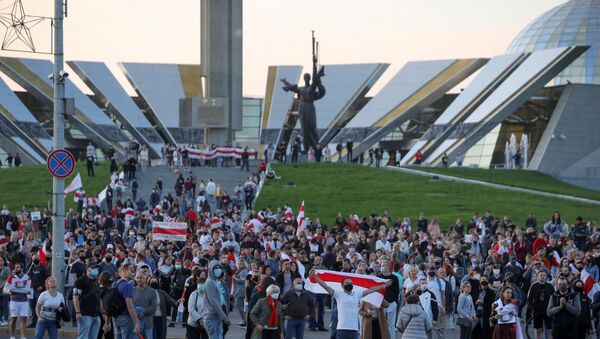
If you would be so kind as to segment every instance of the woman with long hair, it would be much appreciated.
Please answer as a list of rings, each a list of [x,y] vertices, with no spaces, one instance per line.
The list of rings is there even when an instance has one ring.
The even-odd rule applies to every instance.
[[[493,334],[493,339],[517,339],[517,332],[520,331],[520,325],[518,315],[518,307],[517,303],[513,298],[513,290],[511,286],[506,286],[501,289],[499,299],[493,303],[492,308],[491,320],[496,323]]]
[[[114,281],[114,276],[109,272],[105,271],[100,274],[98,278],[99,287],[99,291],[101,300],[104,300],[104,298],[109,292]],[[98,339],[114,339],[114,332],[112,326],[105,326],[104,318],[100,317],[101,322],[100,327],[101,330],[98,333]],[[105,310],[107,305],[103,305]]]

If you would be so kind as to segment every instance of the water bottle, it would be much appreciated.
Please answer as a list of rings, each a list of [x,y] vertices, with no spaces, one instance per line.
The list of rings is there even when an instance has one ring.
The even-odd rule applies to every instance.
[[[178,307],[177,318],[176,320],[179,324],[180,323],[183,321],[184,307],[183,303],[180,303]]]

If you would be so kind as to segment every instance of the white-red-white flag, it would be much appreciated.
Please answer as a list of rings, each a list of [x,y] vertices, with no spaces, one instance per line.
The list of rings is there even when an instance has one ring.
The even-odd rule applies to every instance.
[[[285,212],[284,217],[287,220],[293,220],[293,211],[291,207],[289,206],[288,206]]]
[[[297,216],[297,225],[298,223],[297,232],[298,237],[302,231],[303,231],[305,227],[304,222],[305,218],[304,211],[305,207],[304,205],[304,201],[302,201],[302,203],[300,207],[299,212]]]
[[[561,258],[557,251],[555,250],[554,249],[552,257],[552,261],[551,266],[554,267],[559,267],[560,265]]]
[[[77,173],[76,177],[74,178],[70,184],[66,187],[64,193],[66,198],[68,195],[68,194],[78,189],[83,187],[82,181],[81,178],[80,173]]]
[[[345,279],[350,278],[354,287],[353,292],[362,294],[365,291],[376,286],[385,284],[387,280],[375,276],[324,270],[316,270],[315,273],[319,278],[335,291],[344,292],[341,282]],[[299,273],[304,281],[306,290],[317,294],[327,294],[327,291],[317,283],[316,279],[313,277],[304,278],[305,274],[305,269],[300,261],[296,261]],[[378,308],[380,307],[384,297],[385,288],[384,288],[376,292],[371,293],[361,298],[361,300],[369,303]]]
[[[9,240],[4,234],[0,234],[0,246],[2,246],[6,245],[9,241]]]
[[[596,292],[600,291],[600,287],[593,277],[588,273],[586,269],[583,269],[581,273],[581,281],[583,282],[584,286],[583,285],[584,291],[589,298],[593,300],[594,296]]]
[[[153,235],[152,239],[155,240],[178,241],[186,241],[187,231],[187,223],[183,222],[156,222],[156,220],[153,224],[152,235]]]

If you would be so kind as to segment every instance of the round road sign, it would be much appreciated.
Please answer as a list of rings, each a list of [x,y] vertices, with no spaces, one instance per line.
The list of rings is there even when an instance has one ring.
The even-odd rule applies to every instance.
[[[50,153],[47,160],[47,167],[50,173],[55,177],[59,179],[63,179],[69,177],[73,172],[75,168],[75,160],[73,155],[69,152],[65,150],[57,150]]]

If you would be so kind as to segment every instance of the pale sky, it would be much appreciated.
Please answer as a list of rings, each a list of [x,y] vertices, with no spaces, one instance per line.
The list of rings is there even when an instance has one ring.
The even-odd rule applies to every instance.
[[[244,95],[264,96],[267,70],[268,65],[298,64],[310,66],[311,58],[310,31],[315,30],[321,46],[322,64],[383,62],[391,64],[375,89],[379,88],[408,61],[468,57],[489,57],[503,53],[517,33],[531,20],[566,0],[367,0],[244,0]],[[200,63],[200,0],[69,0],[68,16],[65,20],[65,60],[89,60],[106,62],[113,71],[117,71],[116,62]],[[53,16],[53,0],[21,0],[28,15]],[[47,47],[49,24],[40,24],[33,33],[38,48]],[[1,51],[1,55],[26,57],[51,58],[47,56]],[[10,6],[13,0],[0,0],[0,8]]]

